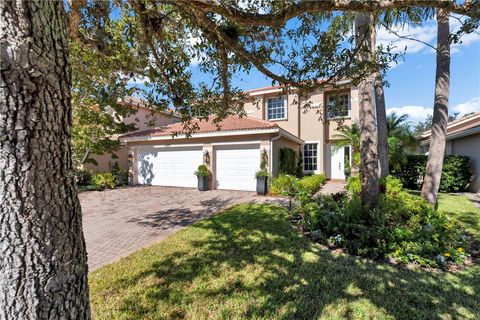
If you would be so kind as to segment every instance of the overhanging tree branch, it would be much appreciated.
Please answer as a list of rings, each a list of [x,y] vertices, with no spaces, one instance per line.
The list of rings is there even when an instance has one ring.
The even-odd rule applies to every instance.
[[[475,18],[480,18],[480,6],[478,2],[467,1],[462,5],[452,0],[380,0],[374,1],[340,0],[304,1],[288,5],[277,12],[264,14],[247,12],[235,6],[223,1],[209,0],[176,0],[174,1],[161,1],[173,4],[181,4],[197,10],[219,14],[228,19],[244,25],[264,26],[281,27],[289,20],[302,14],[331,11],[370,12],[381,10],[394,9],[400,9],[408,7],[420,7],[441,8],[446,11]]]

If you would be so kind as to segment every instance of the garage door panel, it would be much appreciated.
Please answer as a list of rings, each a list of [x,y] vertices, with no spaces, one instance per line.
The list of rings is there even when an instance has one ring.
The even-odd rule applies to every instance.
[[[255,174],[259,169],[260,165],[260,149],[258,144],[256,145],[232,146],[218,147],[216,150],[216,171],[217,189],[255,191],[256,187]]]
[[[139,151],[138,162],[138,183],[165,186],[190,187],[196,187],[197,183],[197,179],[194,173],[198,166],[203,160],[202,152],[201,148],[170,148],[166,150],[152,148]]]

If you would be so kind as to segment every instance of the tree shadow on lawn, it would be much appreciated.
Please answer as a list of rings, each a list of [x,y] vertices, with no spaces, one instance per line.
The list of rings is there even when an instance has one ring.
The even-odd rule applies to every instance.
[[[219,195],[213,198],[199,201],[199,203],[196,207],[180,205],[173,208],[160,210],[154,213],[141,214],[128,220],[127,223],[133,223],[155,229],[166,230],[179,227],[184,227],[210,216],[233,204],[235,199],[229,198],[221,198]]]
[[[287,219],[285,210],[275,206],[249,204],[231,207],[227,212],[196,224],[168,241],[146,250],[151,257],[139,272],[122,270],[126,275],[112,282],[110,289],[122,294],[121,303],[109,311],[123,318],[134,319],[155,318],[268,318],[297,319],[336,318],[453,319],[477,318],[480,313],[480,268],[476,266],[455,274],[441,272],[433,273],[421,270],[410,270],[323,250],[300,236]],[[128,268],[119,263],[112,268]],[[106,307],[111,307],[109,301],[101,301]],[[97,314],[109,313],[104,310],[98,310]]]

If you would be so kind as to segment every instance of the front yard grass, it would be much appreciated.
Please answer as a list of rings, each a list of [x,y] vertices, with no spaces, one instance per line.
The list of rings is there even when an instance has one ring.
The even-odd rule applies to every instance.
[[[439,195],[439,210],[446,212],[448,216],[455,220],[464,228],[471,234],[480,240],[480,208],[475,207],[471,201],[465,195],[457,194],[447,194],[443,193]]]
[[[480,267],[476,265],[457,273],[429,272],[422,270],[409,270],[325,250],[301,237],[288,220],[286,210],[278,206],[268,205],[243,204],[235,206],[214,217],[197,223],[173,235],[161,242],[90,274],[90,292],[94,319],[322,319],[477,319],[480,315]]]

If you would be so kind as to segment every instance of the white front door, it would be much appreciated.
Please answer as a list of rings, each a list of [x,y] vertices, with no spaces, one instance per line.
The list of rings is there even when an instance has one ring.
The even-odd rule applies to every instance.
[[[344,170],[345,168],[345,161],[349,161],[350,157],[350,154],[347,154],[347,158],[346,156],[345,158],[346,152],[349,153],[350,148],[349,146],[340,148],[336,150],[331,146],[331,163],[330,161],[331,173],[330,178],[333,179],[337,179],[344,180],[345,178]]]
[[[178,147],[173,148],[163,147],[157,148],[151,147],[139,148],[137,163],[137,183],[144,184],[164,186],[189,187],[197,187],[197,179],[194,172],[203,161],[203,153],[201,147]]]
[[[260,153],[259,144],[254,145],[245,145],[223,146],[216,147],[215,157],[216,173],[216,181],[218,189],[235,190],[256,191],[256,185],[255,174],[260,168]]]

